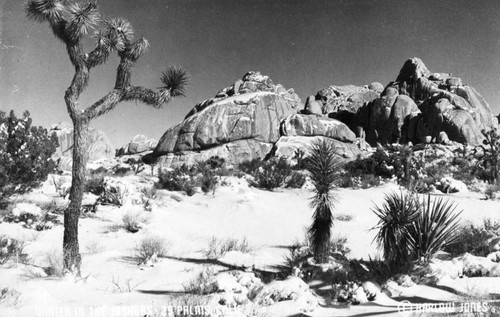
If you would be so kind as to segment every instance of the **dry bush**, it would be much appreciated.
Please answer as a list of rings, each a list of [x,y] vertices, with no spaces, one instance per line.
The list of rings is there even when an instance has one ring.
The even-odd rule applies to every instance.
[[[221,257],[228,252],[233,251],[238,251],[244,253],[250,253],[252,250],[249,245],[248,241],[245,236],[240,240],[236,238],[229,238],[225,240],[217,239],[216,237],[212,237],[209,243],[208,249],[204,250],[204,254],[207,259],[217,259]]]
[[[201,295],[205,295],[213,293],[217,291],[217,288],[214,282],[214,278],[216,273],[215,268],[212,266],[207,265],[203,269],[196,277],[191,280],[186,284],[183,285],[185,292],[192,294]]]
[[[163,238],[158,236],[154,236],[150,235],[142,239],[136,248],[136,256],[138,259],[139,263],[145,263],[154,256],[160,256],[165,255],[168,245]]]

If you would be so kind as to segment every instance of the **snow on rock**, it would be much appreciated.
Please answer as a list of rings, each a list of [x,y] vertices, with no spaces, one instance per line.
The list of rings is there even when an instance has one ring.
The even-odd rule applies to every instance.
[[[318,305],[318,300],[311,292],[308,285],[301,279],[297,277],[291,276],[282,281],[274,281],[259,288],[255,293],[254,302],[260,305],[267,306],[273,305],[274,303],[284,301],[293,301],[297,304],[301,304],[300,311],[313,311]]]
[[[468,276],[484,276],[488,275],[489,271],[490,271],[494,264],[491,260],[485,257],[475,256],[466,252],[465,254],[457,259],[462,261],[463,265],[464,273]]]
[[[382,289],[380,285],[378,283],[370,281],[365,281],[367,282],[362,283],[362,287],[364,290],[365,294],[366,294],[368,299],[373,299],[377,297],[382,291]]]
[[[365,291],[363,287],[358,287],[354,292],[353,297],[353,301],[359,304],[367,303],[368,302],[368,298]]]
[[[243,287],[238,282],[237,278],[233,274],[227,273],[224,273],[217,275],[214,283],[217,289],[217,290],[227,292],[241,292]]]
[[[253,255],[245,253],[243,253],[239,251],[230,251],[226,253],[218,260],[226,264],[233,265],[238,267],[249,268],[253,267],[255,264],[255,259]]]
[[[25,215],[30,215],[36,218],[40,217],[42,215],[42,211],[41,208],[33,204],[27,203],[17,203],[13,210],[12,209],[12,213],[15,217],[19,217]]]
[[[487,255],[487,258],[492,261],[495,262],[500,262],[500,251],[497,251],[493,252]]]
[[[440,190],[445,193],[467,192],[468,192],[468,189],[466,184],[461,181],[453,179],[454,178],[448,177],[443,177],[437,185]]]

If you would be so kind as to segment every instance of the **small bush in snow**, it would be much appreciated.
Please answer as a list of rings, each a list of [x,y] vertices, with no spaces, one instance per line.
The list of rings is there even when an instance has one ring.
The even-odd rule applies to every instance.
[[[204,254],[207,259],[217,259],[221,257],[228,252],[233,251],[238,251],[243,253],[247,253],[252,252],[246,237],[240,240],[235,238],[231,238],[224,240],[217,239],[216,237],[212,237],[209,243],[208,249],[204,250]]]
[[[7,237],[8,236],[0,235],[0,264],[4,264],[11,259],[15,260],[18,263],[27,263],[27,254],[23,253],[24,243],[21,241]]]
[[[136,255],[140,263],[145,263],[154,256],[161,256],[165,254],[167,245],[164,239],[160,237],[156,236],[148,236],[143,238],[140,242],[136,248]]]
[[[138,232],[141,228],[146,219],[143,216],[140,211],[127,211],[122,218],[123,223],[126,230],[132,233],[134,233]]]
[[[187,283],[183,285],[185,292],[198,295],[205,295],[217,292],[217,287],[214,282],[215,274],[215,269],[211,266],[205,266],[203,270],[194,278]]]
[[[189,196],[195,195],[196,180],[195,182],[196,169],[192,167],[188,167],[187,165],[184,165],[169,171],[165,171],[159,170],[159,180],[158,187],[162,189],[166,189],[170,191],[184,191]]]
[[[250,175],[253,176],[253,180],[249,183],[253,186],[261,189],[270,190],[284,186],[286,184],[286,180],[290,177],[293,171],[292,167],[288,162],[286,158],[280,157],[279,159],[275,158],[263,162],[261,166],[251,172]]]

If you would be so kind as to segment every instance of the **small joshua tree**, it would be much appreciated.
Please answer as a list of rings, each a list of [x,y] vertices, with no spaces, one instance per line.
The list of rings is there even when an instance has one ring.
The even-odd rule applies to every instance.
[[[315,195],[312,197],[310,205],[315,211],[313,217],[313,222],[308,231],[312,250],[316,261],[319,263],[324,262],[327,258],[331,235],[331,228],[333,224],[333,218],[332,211],[335,200],[333,193],[335,177],[335,172],[338,166],[335,154],[335,149],[330,143],[324,142],[313,145],[310,156],[306,159],[306,168],[309,172],[314,188]]]
[[[484,130],[481,131],[484,137],[483,144],[489,148],[486,148],[483,145],[484,155],[482,159],[483,163],[485,167],[489,165],[491,169],[494,182],[497,183],[500,178],[500,169],[499,165],[500,161],[500,136],[498,133],[497,129],[493,129],[488,131]]]
[[[97,9],[97,0],[90,0],[84,4],[67,0],[27,0],[25,10],[28,18],[38,22],[48,22],[56,38],[60,40],[65,46],[70,60],[74,68],[74,76],[64,98],[69,115],[73,123],[73,150],[72,183],[69,199],[70,203],[64,215],[64,236],[63,240],[64,262],[64,268],[79,275],[81,258],[79,253],[78,232],[78,222],[82,200],[85,175],[86,152],[85,135],[90,121],[112,110],[122,101],[141,101],[154,107],[159,108],[174,97],[184,95],[187,78],[185,71],[180,68],[170,67],[162,74],[161,79],[163,86],[156,89],[151,89],[139,86],[133,86],[131,82],[132,71],[136,62],[149,48],[149,41],[145,38],[134,39],[132,26],[129,22],[121,18],[106,20],[101,18]],[[117,53],[119,60],[114,87],[103,97],[90,106],[83,108],[79,105],[79,97],[88,85],[90,70],[105,63],[112,52]],[[84,38],[95,29],[95,46],[88,54],[84,50]]]

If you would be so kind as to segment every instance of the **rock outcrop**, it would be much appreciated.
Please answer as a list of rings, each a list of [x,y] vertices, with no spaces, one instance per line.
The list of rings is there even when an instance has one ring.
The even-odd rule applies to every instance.
[[[131,141],[126,145],[117,150],[116,156],[139,154],[145,152],[154,150],[158,144],[158,141],[155,139],[151,139],[144,135],[140,134],[133,137]]]
[[[219,91],[214,98],[198,104],[191,110],[182,122],[168,129],[163,135],[153,153],[145,157],[144,161],[153,161],[162,156],[163,166],[189,164],[215,156],[224,157],[229,164],[235,164],[256,158],[264,158],[276,153],[275,145],[284,137],[289,143],[291,138],[308,138],[312,139],[325,138],[334,141],[346,148],[344,157],[350,157],[360,152],[356,144],[356,135],[342,122],[315,113],[311,111],[306,114],[299,114],[302,106],[299,98],[292,89],[287,90],[280,84],[275,85],[269,77],[256,72],[250,72],[231,86]],[[277,151],[283,155],[289,151]],[[315,100],[309,100],[309,104]]]
[[[51,126],[49,133],[56,133],[59,141],[59,146],[54,154],[53,159],[57,161],[60,169],[65,170],[71,170],[72,162],[73,134],[72,125],[66,122],[62,122]],[[94,128],[89,128],[86,137],[86,142],[88,146],[88,162],[104,159],[112,159],[115,155],[115,150],[105,133]]]
[[[432,73],[419,58],[412,58],[405,62],[396,80],[388,84],[379,97],[377,95],[381,88],[381,84],[375,83],[363,87],[349,86],[343,86],[342,92],[337,88],[328,87],[319,91],[316,97],[324,102],[323,113],[347,124],[351,130],[355,131],[358,137],[366,136],[366,140],[372,145],[398,142],[427,143],[431,142],[447,144],[453,142],[467,143],[473,145],[481,144],[483,137],[481,133],[482,128],[488,130],[498,126],[498,120],[492,115],[490,107],[483,97],[473,88],[463,84],[461,79],[445,73]]]

